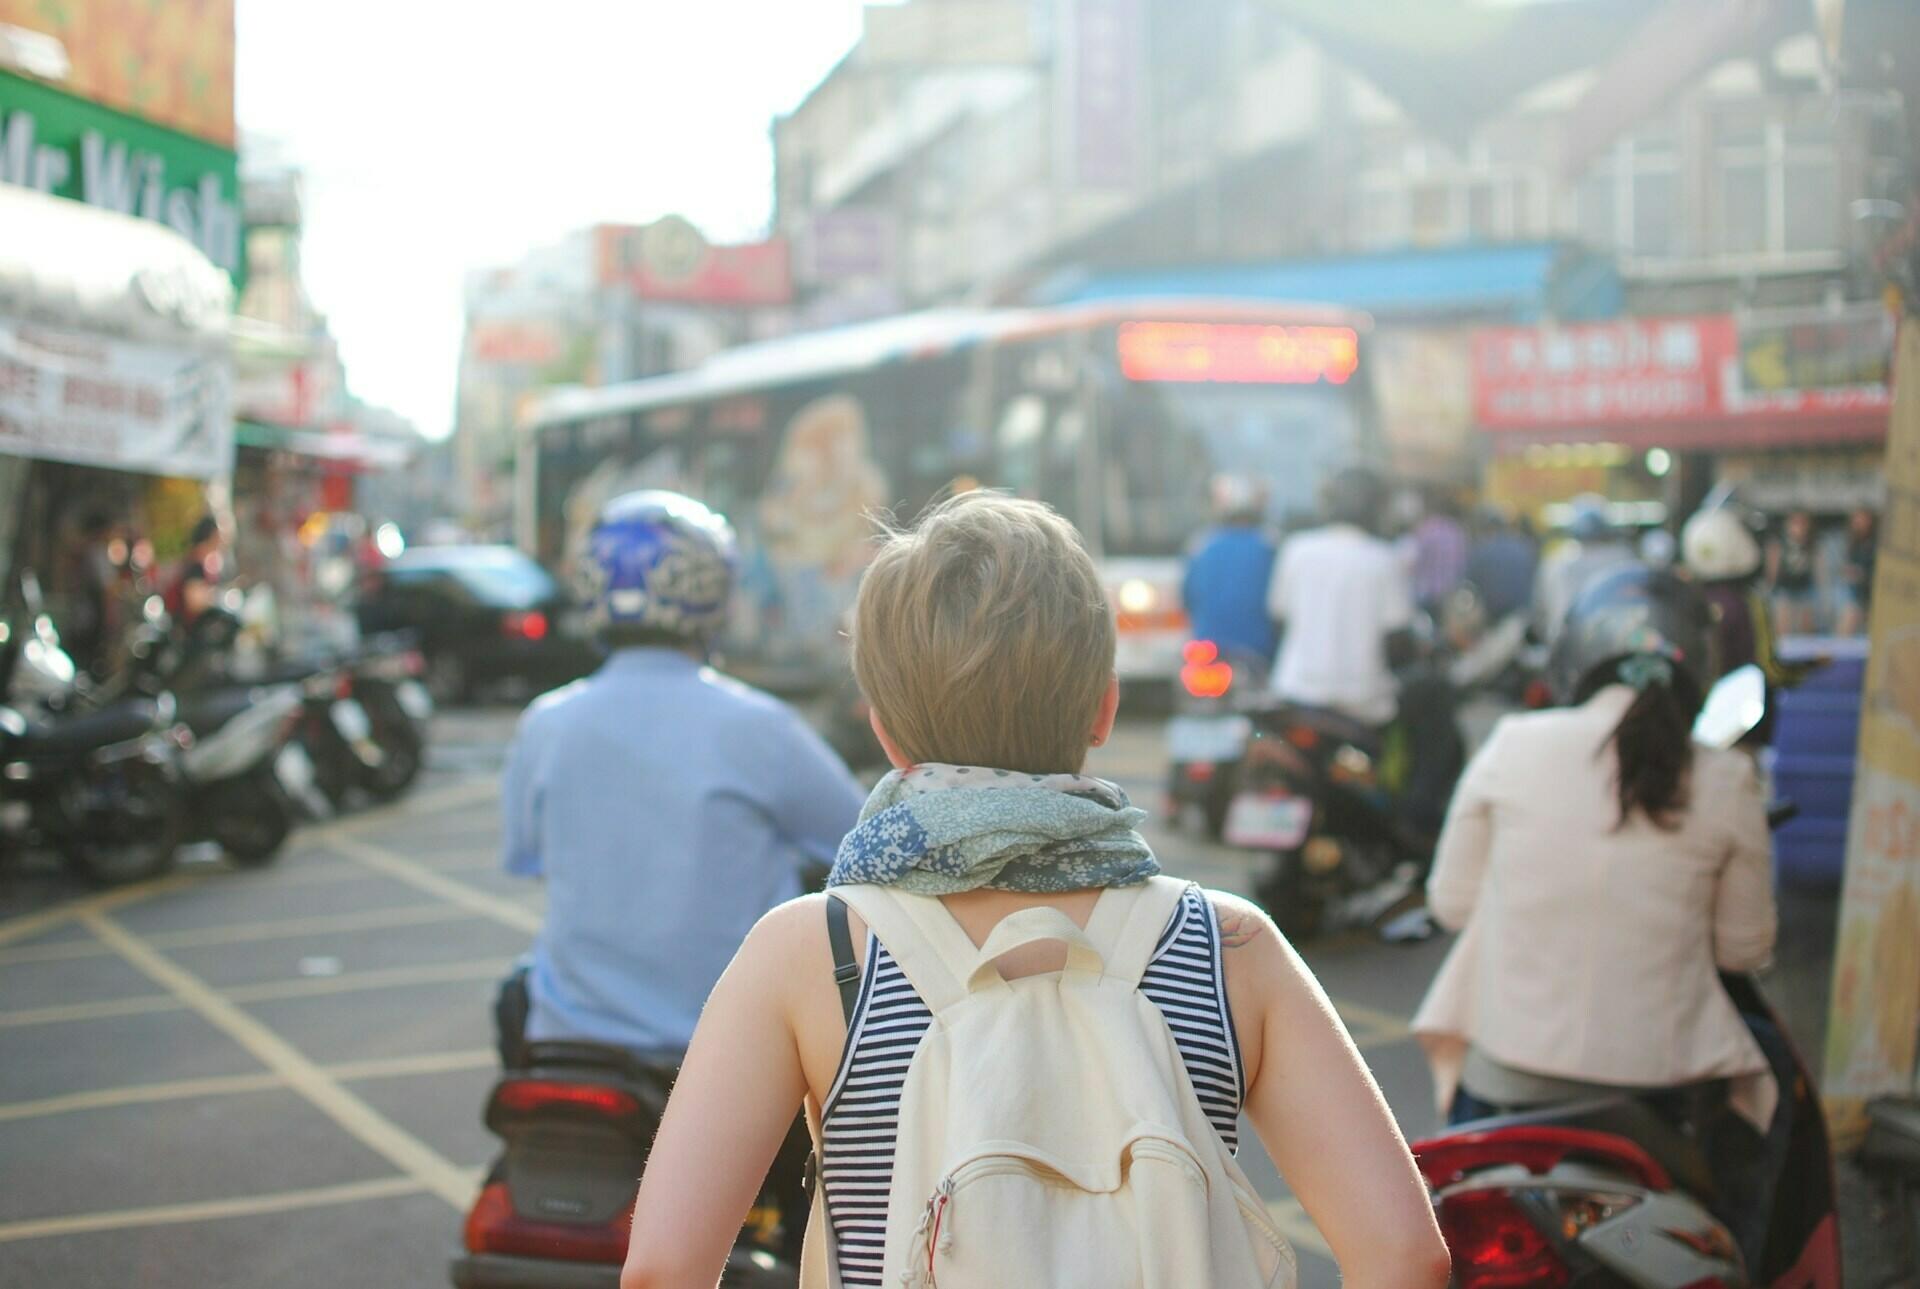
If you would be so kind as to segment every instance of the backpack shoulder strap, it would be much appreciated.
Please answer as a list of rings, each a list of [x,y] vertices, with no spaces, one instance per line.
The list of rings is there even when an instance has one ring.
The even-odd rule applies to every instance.
[[[886,887],[864,884],[835,887],[833,892],[862,917],[900,967],[922,1000],[935,1015],[967,996],[966,982],[980,951],[936,898],[900,892]]]
[[[847,904],[837,896],[830,894],[827,898],[826,915],[830,947],[834,966],[834,977],[842,1002],[844,1018],[850,1027],[853,1022],[860,986],[860,971],[855,955],[850,933]]]
[[[1147,969],[1164,932],[1188,889],[1195,884],[1157,874],[1140,885],[1108,889],[1097,903],[1085,931],[1103,957],[1106,976],[1137,986]]]

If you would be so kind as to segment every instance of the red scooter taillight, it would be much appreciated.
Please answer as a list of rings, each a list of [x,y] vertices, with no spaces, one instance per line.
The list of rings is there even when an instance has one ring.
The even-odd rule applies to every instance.
[[[1222,698],[1231,688],[1234,670],[1230,664],[1220,659],[1218,647],[1214,642],[1205,640],[1191,640],[1183,648],[1183,663],[1179,674],[1183,688],[1192,696],[1198,698]]]
[[[1488,1189],[1461,1192],[1440,1200],[1437,1217],[1453,1262],[1454,1284],[1460,1289],[1556,1289],[1569,1283],[1572,1271],[1547,1238],[1505,1191]]]
[[[516,1212],[507,1184],[496,1181],[483,1188],[469,1212],[464,1227],[464,1245],[471,1254],[494,1254],[584,1262],[620,1263],[625,1260],[632,1224],[631,1204],[613,1223],[577,1224],[531,1220]]]
[[[639,1099],[622,1089],[601,1084],[542,1079],[514,1079],[500,1083],[494,1094],[494,1108],[502,1113],[523,1114],[556,1109],[577,1109],[617,1119],[636,1115],[640,1109]]]

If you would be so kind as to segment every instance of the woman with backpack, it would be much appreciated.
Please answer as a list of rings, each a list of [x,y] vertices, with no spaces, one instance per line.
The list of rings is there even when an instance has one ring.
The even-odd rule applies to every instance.
[[[854,612],[854,666],[893,769],[876,788],[837,858],[827,892],[776,908],[750,934],[704,1010],[642,1178],[621,1289],[709,1289],[795,1112],[804,1103],[822,1161],[801,1284],[832,1289],[1292,1286],[1293,1255],[1232,1157],[1243,1110],[1356,1289],[1440,1289],[1450,1269],[1425,1188],[1380,1093],[1327,999],[1298,957],[1252,904],[1165,878],[1135,827],[1144,817],[1115,786],[1079,774],[1087,750],[1109,736],[1116,706],[1113,617],[1095,567],[1070,524],[1041,505],[973,492],[936,506],[913,531],[891,535],[866,573]]]

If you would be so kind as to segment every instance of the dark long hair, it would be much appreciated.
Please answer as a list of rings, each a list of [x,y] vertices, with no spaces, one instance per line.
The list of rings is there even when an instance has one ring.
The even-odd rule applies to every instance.
[[[1679,826],[1678,813],[1686,808],[1693,752],[1691,729],[1702,699],[1690,677],[1676,667],[1671,681],[1646,683],[1601,747],[1613,747],[1618,765],[1615,784],[1619,813],[1616,827],[1624,827],[1637,810],[1659,828],[1671,831]],[[1615,678],[1615,668],[1602,668],[1580,701]]]

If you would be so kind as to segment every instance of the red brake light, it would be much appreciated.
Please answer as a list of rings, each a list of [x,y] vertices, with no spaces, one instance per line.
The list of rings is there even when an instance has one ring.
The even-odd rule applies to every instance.
[[[495,1091],[494,1104],[500,1111],[523,1114],[551,1108],[575,1108],[615,1118],[631,1117],[640,1111],[639,1102],[633,1095],[619,1088],[598,1084],[535,1079],[518,1079],[502,1083]]]
[[[1319,732],[1309,726],[1301,725],[1292,725],[1285,730],[1284,737],[1287,742],[1302,750],[1313,750],[1319,742]]]
[[[546,615],[540,611],[534,611],[506,613],[501,620],[503,634],[521,637],[530,641],[537,641],[545,638],[548,633],[549,625]]]
[[[334,695],[336,699],[347,699],[353,696],[353,685],[351,673],[346,671],[342,671],[336,674],[334,685]]]
[[[469,1252],[499,1254],[582,1262],[623,1263],[631,1234],[632,1208],[631,1204],[614,1222],[580,1225],[530,1220],[516,1212],[507,1185],[497,1182],[484,1187],[468,1214],[464,1229],[464,1243]]]
[[[1453,1260],[1454,1284],[1461,1289],[1556,1289],[1569,1283],[1572,1273],[1550,1242],[1505,1192],[1494,1190],[1475,1190],[1449,1196],[1440,1202],[1437,1217]]]
[[[1191,696],[1202,698],[1216,698],[1225,695],[1231,687],[1233,674],[1231,665],[1219,660],[1218,647],[1214,642],[1203,640],[1191,640],[1183,648],[1184,664],[1179,672],[1182,685]]]
[[[1528,682],[1523,695],[1523,706],[1531,710],[1542,710],[1552,706],[1552,695],[1550,687],[1544,679],[1536,677]]]
[[[1545,1173],[1572,1156],[1621,1170],[1647,1189],[1669,1191],[1673,1184],[1665,1169],[1636,1144],[1613,1135],[1577,1129],[1527,1125],[1456,1134],[1417,1143],[1412,1147],[1416,1162],[1431,1187],[1438,1189],[1459,1181],[1476,1170],[1498,1165],[1521,1165],[1533,1174]]]

